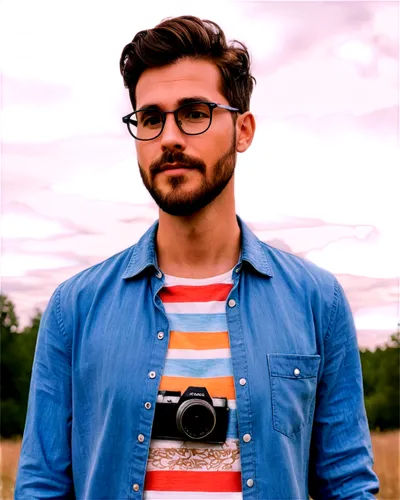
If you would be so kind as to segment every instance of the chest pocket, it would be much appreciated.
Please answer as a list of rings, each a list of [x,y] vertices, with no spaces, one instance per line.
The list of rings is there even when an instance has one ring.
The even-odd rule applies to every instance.
[[[308,424],[315,406],[315,398],[317,383],[317,377],[320,360],[320,355],[267,354],[271,387],[272,401],[273,423],[274,429],[290,438],[300,431],[304,426]]]

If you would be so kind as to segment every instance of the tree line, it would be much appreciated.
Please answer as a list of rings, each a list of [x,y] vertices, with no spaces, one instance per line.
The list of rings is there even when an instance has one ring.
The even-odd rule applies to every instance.
[[[22,435],[25,422],[32,365],[41,316],[41,312],[37,310],[29,326],[20,330],[14,304],[4,295],[0,295],[1,321],[1,351],[0,356],[1,371],[0,388],[1,406],[0,435],[5,438],[15,437]],[[399,374],[400,358],[400,336],[398,332],[390,336],[385,346],[379,347],[374,351],[366,350],[360,351],[363,374],[364,396],[369,425],[371,430],[385,430],[396,429],[400,427],[400,378]]]

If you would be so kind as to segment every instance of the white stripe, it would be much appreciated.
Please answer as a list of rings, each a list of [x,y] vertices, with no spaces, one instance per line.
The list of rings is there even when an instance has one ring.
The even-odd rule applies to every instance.
[[[204,359],[226,359],[231,358],[231,350],[228,348],[224,349],[203,349],[199,350],[191,349],[168,349],[167,354],[167,359],[185,359],[189,360]]]
[[[228,438],[224,444],[213,444],[202,442],[187,441],[175,440],[151,439],[150,448],[155,449],[160,449],[158,448],[167,449],[165,448],[174,449],[184,448],[205,449],[216,449],[229,448],[238,449],[238,439],[232,439]]]
[[[179,285],[190,286],[201,286],[213,284],[227,284],[225,283],[231,284],[233,283],[232,274],[233,276],[234,267],[231,270],[225,273],[215,276],[207,278],[187,278],[177,277],[165,274],[164,286],[175,286]]]
[[[181,491],[177,492],[169,491],[168,492],[162,491],[158,491],[148,490],[144,492],[144,500],[242,500],[242,493],[234,492],[236,493],[226,492],[193,492]]]
[[[220,314],[226,312],[226,301],[210,301],[208,302],[179,302],[175,303],[165,302],[163,303],[165,310],[167,314]]]
[[[225,456],[226,462],[225,464],[221,463],[221,470],[216,467],[214,456],[212,461],[202,457],[201,458],[202,463],[204,464],[203,467],[197,467],[189,469],[190,472],[206,472],[210,470],[210,469],[215,472],[241,472],[241,462],[239,457],[233,464],[231,458]],[[162,467],[159,468],[152,466],[150,462],[147,463],[147,471],[149,472],[168,471],[168,460],[162,460]],[[172,469],[177,471],[188,470],[187,468],[177,468],[175,465],[178,462],[182,462],[182,454],[171,455],[170,450],[167,450],[169,459],[174,462],[174,469]],[[191,457],[188,462],[192,462],[193,458],[199,460],[200,458],[199,456],[200,450],[196,450],[196,454],[195,457]],[[224,465],[230,468],[229,470],[223,469]],[[226,452],[224,449],[221,453],[225,454]],[[217,453],[214,450],[213,453]],[[236,450],[233,452],[236,453]]]

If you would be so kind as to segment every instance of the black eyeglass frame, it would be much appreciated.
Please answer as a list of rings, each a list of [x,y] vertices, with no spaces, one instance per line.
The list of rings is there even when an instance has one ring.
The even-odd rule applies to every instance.
[[[137,127],[137,120],[130,120],[131,116],[138,112],[143,111],[152,110],[152,108],[143,108],[135,111],[123,117],[122,120],[127,126],[129,132],[131,136],[137,140],[143,141],[147,141],[154,140],[162,134],[165,124],[167,114],[174,114],[175,121],[180,131],[186,135],[200,135],[206,132],[210,127],[212,123],[213,111],[215,108],[219,108],[227,110],[233,112],[237,112],[241,111],[237,108],[212,102],[202,101],[195,101],[186,103],[174,110],[170,111],[163,111],[158,109],[154,110],[160,113],[162,117],[162,126],[160,132],[155,136],[150,139],[141,139],[135,136],[130,129],[129,124],[130,123]],[[208,106],[210,111],[210,122],[207,128],[203,132],[195,133],[188,133],[183,130],[179,122],[178,117],[179,110],[184,107],[194,104],[204,104]]]

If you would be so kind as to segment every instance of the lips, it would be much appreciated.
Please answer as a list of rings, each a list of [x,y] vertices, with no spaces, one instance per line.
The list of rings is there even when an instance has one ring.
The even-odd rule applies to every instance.
[[[167,163],[160,167],[160,171],[172,170],[183,169],[189,169],[191,168],[186,165],[181,163],[176,163]]]

